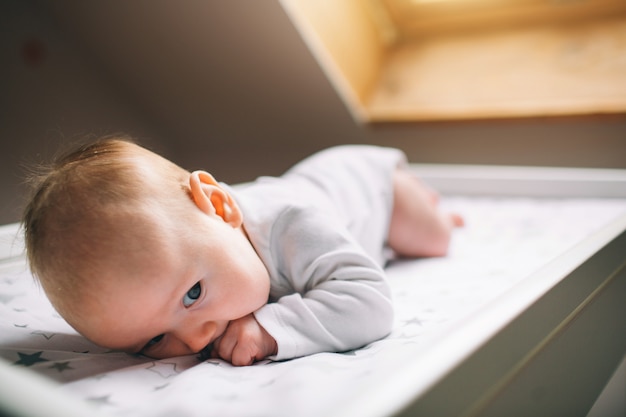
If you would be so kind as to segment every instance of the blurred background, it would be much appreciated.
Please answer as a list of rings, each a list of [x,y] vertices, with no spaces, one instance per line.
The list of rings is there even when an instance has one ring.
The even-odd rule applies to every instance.
[[[323,72],[278,0],[136,1],[79,2],[75,1],[1,0],[0,11],[0,224],[18,221],[24,200],[24,167],[50,158],[60,148],[85,136],[127,132],[137,137],[141,143],[188,169],[207,169],[222,181],[234,183],[253,179],[260,175],[278,175],[295,162],[316,150],[337,144],[368,143],[403,148],[412,162],[437,163],[626,168],[626,116],[544,117],[509,119],[364,124],[356,121]]]

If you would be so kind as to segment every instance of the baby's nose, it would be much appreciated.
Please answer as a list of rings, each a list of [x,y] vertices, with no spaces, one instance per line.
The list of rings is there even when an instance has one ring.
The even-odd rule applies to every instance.
[[[197,353],[203,350],[211,342],[214,335],[215,335],[217,326],[214,322],[205,322],[195,326],[183,325],[184,328],[179,330],[179,337],[182,342],[186,344],[190,351]]]

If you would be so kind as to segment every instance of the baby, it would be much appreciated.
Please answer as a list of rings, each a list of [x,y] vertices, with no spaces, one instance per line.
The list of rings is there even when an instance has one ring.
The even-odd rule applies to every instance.
[[[464,222],[459,215],[441,213],[437,208],[437,195],[405,169],[405,157],[399,150],[369,146],[343,146],[322,151],[294,166],[279,178],[262,177],[254,182],[233,187],[217,181],[206,171],[189,172],[124,137],[110,137],[82,147],[59,159],[35,186],[33,197],[25,209],[23,223],[30,266],[54,307],[74,329],[98,345],[159,358],[201,353],[203,357],[218,357],[237,365],[248,365],[265,358],[281,360],[327,351],[339,352],[357,348],[387,335],[391,331],[393,315],[390,291],[382,268],[390,255],[410,257],[439,256],[447,253],[451,230]]]

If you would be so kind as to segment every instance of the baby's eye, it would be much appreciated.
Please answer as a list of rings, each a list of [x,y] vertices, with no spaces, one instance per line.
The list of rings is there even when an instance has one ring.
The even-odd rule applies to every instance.
[[[194,304],[196,300],[200,297],[202,289],[200,282],[198,282],[184,295],[183,300],[183,304],[185,307],[189,307]]]
[[[153,346],[160,342],[163,339],[164,335],[165,334],[161,334],[151,339],[145,346],[142,350],[144,350]]]

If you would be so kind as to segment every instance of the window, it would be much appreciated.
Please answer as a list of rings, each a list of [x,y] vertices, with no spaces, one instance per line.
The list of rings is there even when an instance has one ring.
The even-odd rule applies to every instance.
[[[438,120],[565,115],[579,115],[626,112],[626,4],[623,0],[281,0],[284,6],[320,64],[357,119],[366,122],[389,121]]]
[[[622,0],[366,0],[375,5],[378,13],[386,13],[394,26],[405,39],[436,33],[457,32],[461,30],[508,29],[534,25],[541,23],[560,24],[567,22],[575,23],[579,21],[605,17],[626,12],[626,3]]]

